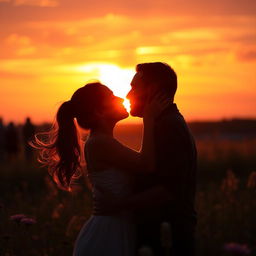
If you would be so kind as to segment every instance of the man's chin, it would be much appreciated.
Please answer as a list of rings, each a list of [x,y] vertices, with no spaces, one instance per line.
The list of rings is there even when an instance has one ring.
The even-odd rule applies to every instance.
[[[130,111],[130,115],[134,117],[138,117],[142,118],[143,114],[142,116],[142,112],[135,109],[131,109]]]

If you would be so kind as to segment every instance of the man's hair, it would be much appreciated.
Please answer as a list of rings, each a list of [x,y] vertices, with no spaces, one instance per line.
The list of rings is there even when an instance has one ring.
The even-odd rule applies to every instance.
[[[168,64],[160,62],[155,62],[151,63],[142,63],[137,65],[136,68],[136,72],[141,72],[142,74],[142,78],[145,82],[147,84],[155,84],[158,86],[158,90],[163,92],[173,98],[177,89],[177,76],[175,72]]]

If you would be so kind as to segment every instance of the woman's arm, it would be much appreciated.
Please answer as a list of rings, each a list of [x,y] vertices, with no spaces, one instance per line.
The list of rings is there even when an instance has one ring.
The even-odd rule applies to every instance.
[[[115,139],[104,135],[101,135],[91,140],[88,146],[88,150],[93,156],[94,162],[102,163],[108,166],[113,166],[119,168],[123,170],[132,171],[141,171],[143,172],[152,171],[152,166],[149,166],[150,161],[147,162],[147,157],[153,154],[153,149],[149,148],[145,149],[145,146],[148,146],[148,144],[152,144],[152,142],[144,142],[142,147],[141,152],[136,151],[129,148],[119,142]],[[151,138],[151,131],[147,132],[147,137],[149,140],[153,139],[153,135]],[[147,139],[143,136],[143,142]]]
[[[151,172],[155,170],[154,133],[155,119],[162,111],[167,106],[168,102],[159,96],[156,96],[145,108],[143,115],[144,129],[142,146],[140,152],[131,149],[123,145],[116,140],[110,137],[103,135],[99,136],[91,141],[89,150],[94,157],[95,161],[103,162],[111,166],[115,166],[125,170],[134,171]]]

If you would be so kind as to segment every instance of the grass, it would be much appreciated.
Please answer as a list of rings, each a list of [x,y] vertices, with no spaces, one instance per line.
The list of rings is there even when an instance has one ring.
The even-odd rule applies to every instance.
[[[92,202],[90,192],[83,183],[75,186],[71,194],[57,189],[44,168],[40,168],[36,162],[28,163],[19,156],[19,160],[0,162],[0,255],[33,256],[61,256],[71,255],[75,239],[81,227],[90,215]],[[248,178],[256,169],[256,140],[229,141],[219,140],[197,140],[199,165],[198,170],[198,188],[196,202],[199,218],[197,230],[197,251],[199,256],[244,255],[256,255],[256,224],[255,220],[256,206],[256,176],[250,178],[250,187],[248,187]],[[25,214],[28,218],[36,220],[36,224],[28,224],[10,220],[10,217],[17,214]],[[223,249],[226,244],[226,250]],[[249,247],[250,251],[245,248]]]

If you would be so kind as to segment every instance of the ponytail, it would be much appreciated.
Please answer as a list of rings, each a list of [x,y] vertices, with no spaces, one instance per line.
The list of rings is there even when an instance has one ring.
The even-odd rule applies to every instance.
[[[77,130],[74,121],[74,113],[71,101],[65,101],[59,108],[56,115],[56,120],[50,131],[36,134],[35,139],[32,146],[40,150],[38,161],[44,165],[42,166],[47,166],[49,174],[53,177],[54,181],[57,183],[58,187],[64,190],[70,191],[70,183],[73,176],[77,177],[81,176],[80,156],[81,154],[80,149],[80,145],[78,139]],[[40,135],[45,138],[39,139],[38,137]]]
[[[76,90],[69,101],[64,102],[59,108],[56,115],[56,120],[50,130],[50,131],[36,134],[30,145],[39,150],[39,155],[38,160],[43,166],[47,166],[49,173],[60,188],[64,190],[70,191],[70,185],[72,178],[79,178],[82,174],[82,169],[80,164],[81,156],[80,144],[78,141],[78,136],[75,121],[75,117],[78,125],[84,129],[94,129],[98,124],[97,116],[95,114],[97,110],[102,109],[102,103],[106,96],[107,87],[97,82],[95,83],[90,83]]]

